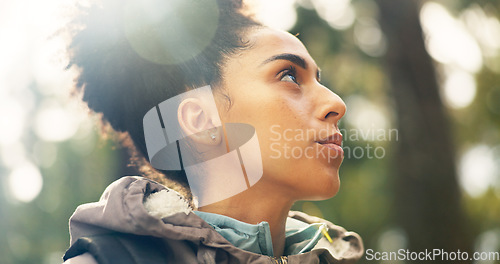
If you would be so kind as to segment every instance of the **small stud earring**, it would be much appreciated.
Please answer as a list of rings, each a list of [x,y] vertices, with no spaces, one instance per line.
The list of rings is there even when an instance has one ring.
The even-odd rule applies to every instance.
[[[215,141],[216,137],[216,135],[215,134],[211,134],[211,139]]]

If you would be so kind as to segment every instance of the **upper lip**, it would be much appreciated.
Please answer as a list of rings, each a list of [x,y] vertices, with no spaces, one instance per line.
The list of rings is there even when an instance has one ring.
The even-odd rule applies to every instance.
[[[337,132],[329,136],[325,139],[323,140],[317,141],[317,143],[322,144],[336,144],[334,145],[342,146],[342,139],[343,137],[341,133]]]

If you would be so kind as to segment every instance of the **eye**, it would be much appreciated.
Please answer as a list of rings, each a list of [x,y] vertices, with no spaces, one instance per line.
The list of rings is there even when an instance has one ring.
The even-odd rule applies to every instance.
[[[292,66],[289,67],[291,68],[288,68],[280,72],[280,81],[291,82],[296,83],[294,84],[299,84],[296,77],[296,69]]]

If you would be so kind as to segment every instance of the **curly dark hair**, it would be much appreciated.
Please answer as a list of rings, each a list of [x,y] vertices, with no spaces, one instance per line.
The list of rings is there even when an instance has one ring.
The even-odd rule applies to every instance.
[[[104,0],[98,4],[79,8],[79,15],[68,25],[72,36],[68,48],[70,61],[68,67],[75,66],[80,70],[76,82],[76,89],[91,110],[101,115],[102,121],[128,138],[125,142],[133,142],[127,146],[137,159],[135,162],[146,176],[168,185],[166,180],[170,179],[187,188],[187,179],[184,171],[159,171],[152,169],[144,158],[147,154],[143,128],[143,117],[148,110],[165,100],[193,88],[209,85],[216,88],[221,82],[221,68],[224,64],[225,60],[248,46],[242,39],[247,30],[260,24],[247,14],[242,0],[140,0],[156,5],[149,11],[175,9],[168,17],[159,18],[146,12],[141,13],[131,0]],[[185,41],[178,31],[187,36],[191,42],[183,42],[188,46],[193,43],[191,50],[182,50],[186,45],[170,45],[168,41],[174,40]],[[206,21],[218,16],[216,25],[211,36]],[[142,23],[140,19],[149,19],[155,23]],[[143,47],[136,48],[142,43]]]

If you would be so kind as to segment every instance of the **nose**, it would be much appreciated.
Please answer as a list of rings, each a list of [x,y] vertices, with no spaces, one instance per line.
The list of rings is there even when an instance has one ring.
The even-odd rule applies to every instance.
[[[322,85],[321,91],[317,96],[319,101],[317,106],[315,115],[319,120],[328,122],[337,125],[340,119],[345,115],[346,111],[346,106],[343,100],[336,94],[327,88]]]

